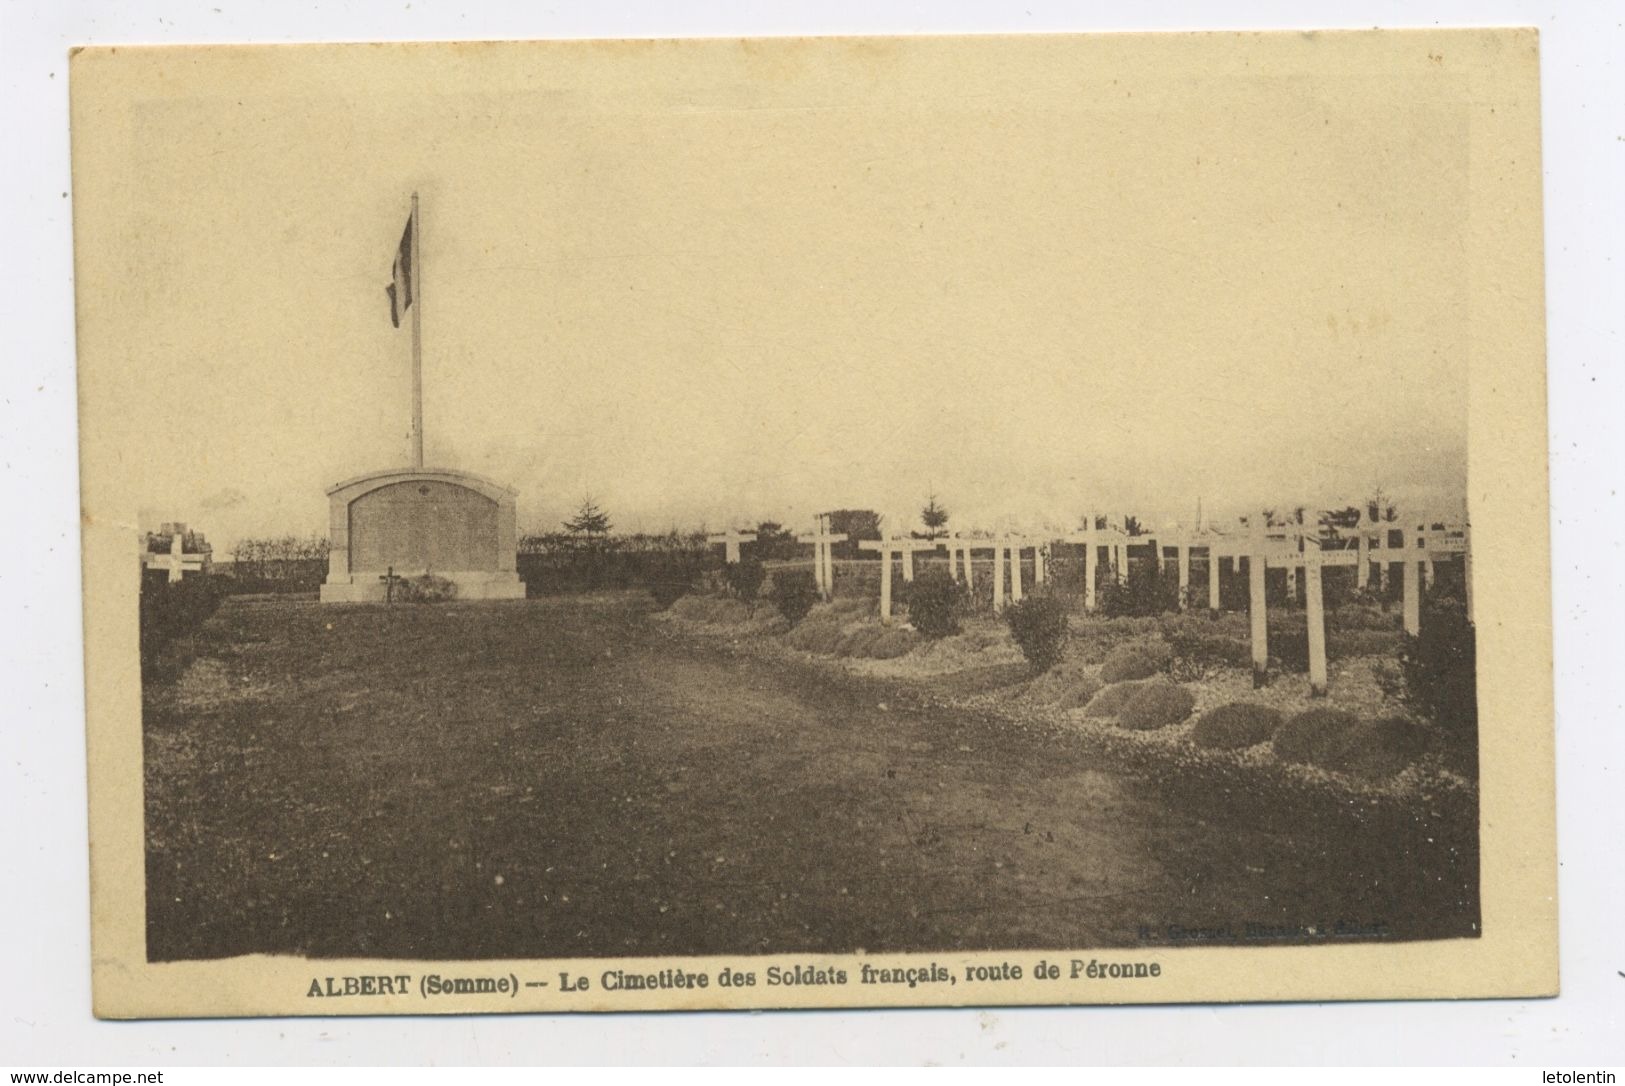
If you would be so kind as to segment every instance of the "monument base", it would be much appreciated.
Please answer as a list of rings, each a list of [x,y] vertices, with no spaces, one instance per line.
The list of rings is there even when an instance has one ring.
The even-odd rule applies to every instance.
[[[523,599],[526,595],[525,585],[514,572],[473,571],[435,571],[434,576],[457,584],[457,601]],[[386,570],[373,571],[359,571],[351,575],[335,578],[331,576],[320,587],[320,602],[356,603],[385,602],[387,595]],[[397,578],[406,579],[423,575],[423,570],[412,573],[396,573]]]

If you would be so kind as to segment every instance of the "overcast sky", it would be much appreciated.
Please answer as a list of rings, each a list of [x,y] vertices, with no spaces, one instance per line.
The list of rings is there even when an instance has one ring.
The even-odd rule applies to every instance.
[[[879,61],[847,46],[768,52],[708,45],[701,64],[664,45],[548,58],[485,49],[406,62],[384,50],[175,63],[128,112],[124,232],[108,239],[130,279],[106,291],[99,315],[128,327],[128,454],[149,465],[138,498],[143,520],[188,520],[223,547],[240,534],[325,531],[327,485],[409,460],[409,328],[392,329],[384,289],[414,187],[422,193],[424,371],[428,462],[475,471],[518,487],[520,530],[554,528],[590,493],[623,531],[806,519],[835,506],[914,514],[933,490],[961,527],[1075,522],[1085,508],[1165,521],[1268,504],[1352,500],[1379,487],[1406,504],[1457,508],[1465,491],[1464,222],[1468,120],[1422,65],[1375,77],[1304,60],[1261,75],[1241,44],[1197,71],[1078,63],[1063,52],[1013,67],[918,50]]]

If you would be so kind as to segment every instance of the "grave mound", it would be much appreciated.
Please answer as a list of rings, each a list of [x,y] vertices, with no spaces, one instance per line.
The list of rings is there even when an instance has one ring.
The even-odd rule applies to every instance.
[[[1282,713],[1272,708],[1254,703],[1236,702],[1220,706],[1200,716],[1193,727],[1192,740],[1198,746],[1213,749],[1243,749],[1268,741],[1282,724]]]
[[[1101,680],[1110,683],[1149,678],[1168,667],[1173,652],[1166,643],[1160,641],[1142,640],[1119,646],[1108,653],[1101,669]]]
[[[1184,687],[1166,680],[1156,680],[1147,682],[1131,696],[1118,715],[1118,726],[1134,730],[1151,730],[1170,726],[1186,719],[1194,709],[1194,696]]]
[[[1106,686],[1089,701],[1085,709],[1085,716],[1091,718],[1103,718],[1117,716],[1132,697],[1145,685],[1145,681],[1125,681]]]

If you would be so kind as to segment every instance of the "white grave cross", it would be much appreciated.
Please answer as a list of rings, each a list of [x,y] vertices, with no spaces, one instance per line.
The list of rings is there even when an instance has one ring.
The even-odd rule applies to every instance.
[[[708,537],[708,541],[713,544],[723,544],[725,548],[725,559],[728,564],[737,564],[741,558],[740,543],[754,541],[758,535],[753,531],[743,531],[736,528],[730,528],[726,532]]]
[[[168,570],[168,583],[181,581],[185,572],[192,571],[201,572],[204,567],[205,555],[183,553],[183,542],[181,533],[176,533],[172,535],[170,551],[166,553],[144,552],[144,565],[148,568]]]
[[[1308,667],[1312,698],[1326,696],[1328,683],[1322,569],[1330,565],[1358,566],[1362,560],[1360,549],[1325,550],[1319,532],[1302,525],[1291,526],[1284,550],[1279,553],[1270,553],[1267,565],[1286,569],[1290,577],[1301,567],[1304,575],[1304,595],[1308,650]]]
[[[905,581],[912,581],[912,553],[917,550],[934,550],[939,545],[939,541],[904,538],[858,541],[859,549],[879,551],[881,559],[881,620],[883,624],[891,624],[892,572],[893,555],[901,555],[904,563],[903,569]]]
[[[797,537],[799,542],[813,544],[815,581],[823,598],[828,600],[834,597],[832,544],[848,539],[846,534],[829,532],[829,514],[821,514],[816,517],[814,533]]]
[[[1064,537],[1065,542],[1084,544],[1085,607],[1088,612],[1096,609],[1096,569],[1098,557],[1097,548],[1104,545],[1110,548],[1111,562],[1117,569],[1117,576],[1120,582],[1126,579],[1126,565],[1118,556],[1129,538],[1121,530],[1111,525],[1097,530],[1094,526],[1096,517],[1091,513],[1084,516],[1083,530]]]

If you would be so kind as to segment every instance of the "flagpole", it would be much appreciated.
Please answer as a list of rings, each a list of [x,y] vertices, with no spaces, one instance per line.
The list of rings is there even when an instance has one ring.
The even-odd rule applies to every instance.
[[[412,195],[411,226],[411,264],[412,360],[412,390],[413,394],[412,441],[413,465],[417,470],[424,467],[424,451],[422,395],[421,322],[422,305],[420,232],[418,195],[415,191]]]

